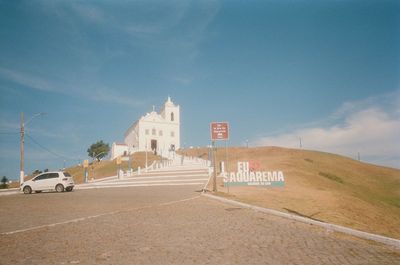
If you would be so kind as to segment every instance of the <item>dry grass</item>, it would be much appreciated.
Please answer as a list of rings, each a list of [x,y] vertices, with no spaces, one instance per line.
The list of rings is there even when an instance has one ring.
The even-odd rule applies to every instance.
[[[286,183],[284,188],[258,187],[230,187],[229,195],[237,200],[286,212],[290,212],[310,217],[319,220],[338,224],[368,232],[375,233],[400,239],[400,170],[368,164],[334,154],[312,151],[271,147],[262,147],[258,148],[229,148],[226,155],[225,148],[217,149],[217,161],[228,159],[228,171],[236,171],[236,165],[238,161],[245,161],[254,160],[259,162],[263,170],[280,170],[284,172]],[[208,153],[207,149],[198,149],[184,150],[187,155],[206,157]],[[219,179],[219,191],[228,196],[228,191]]]
[[[119,166],[117,165],[115,159],[111,161],[105,161],[95,162],[89,165],[88,170],[89,175],[88,178],[90,180],[95,179],[99,179],[111,176],[116,176]],[[131,166],[133,170],[137,170],[138,167],[144,168],[145,166],[146,155],[145,152],[137,152],[131,156]],[[82,183],[84,176],[84,169],[81,165],[68,168],[64,170],[68,172],[73,175],[75,183]],[[158,156],[156,156],[152,152],[148,152],[148,165],[150,165],[153,161],[162,159]],[[121,169],[125,171],[129,168],[129,161],[122,161]]]
[[[99,179],[116,175],[119,167],[116,163],[116,160],[107,161],[103,160],[105,161],[95,162],[90,164],[88,168],[88,180]],[[138,167],[145,168],[146,152],[137,152],[131,156],[131,166],[134,171],[138,169]],[[79,165],[67,168],[63,171],[69,172],[73,177],[76,184],[83,183],[84,175],[84,169],[82,165],[80,167]],[[155,160],[161,160],[161,156],[156,156],[152,153],[148,151],[148,163],[149,167]],[[129,161],[122,161],[121,169],[125,171],[129,168]],[[34,175],[29,175],[25,177],[25,180],[28,180],[34,177]],[[14,187],[19,187],[19,183],[14,182]]]

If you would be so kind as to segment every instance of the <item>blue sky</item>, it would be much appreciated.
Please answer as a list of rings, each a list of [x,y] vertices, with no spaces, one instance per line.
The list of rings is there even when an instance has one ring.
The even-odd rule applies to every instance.
[[[20,112],[24,112],[27,120],[40,111],[48,114],[35,118],[27,127],[26,152],[26,173],[38,169],[56,169],[76,163],[87,156],[86,150],[91,143],[101,139],[109,143],[123,140],[124,131],[139,117],[152,109],[152,105],[161,106],[169,94],[182,108],[182,144],[189,146],[204,146],[209,144],[209,122],[214,121],[230,121],[231,137],[229,144],[235,146],[245,145],[247,139],[251,145],[277,145],[297,148],[301,137],[303,148],[333,152],[355,158],[359,152],[363,161],[400,168],[400,42],[400,3],[396,1],[288,1],[46,1],[0,1],[0,174],[17,179],[19,172],[19,137],[18,132]]]

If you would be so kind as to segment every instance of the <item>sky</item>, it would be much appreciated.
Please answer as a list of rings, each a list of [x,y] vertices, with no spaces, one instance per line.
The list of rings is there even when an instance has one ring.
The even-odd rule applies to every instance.
[[[19,176],[20,147],[19,131],[21,111],[29,122],[26,127],[25,156],[25,173],[48,168],[54,170],[75,164],[87,158],[87,148],[95,141],[120,142],[130,125],[155,106],[158,110],[169,95],[181,108],[181,146],[207,146],[210,142],[209,124],[213,121],[228,121],[230,125],[229,146],[280,146],[294,148],[301,148],[336,153],[370,163],[400,168],[400,1],[287,0],[245,1],[58,1],[46,0],[14,1],[0,0],[0,175],[16,180]],[[46,115],[35,116],[38,112]]]

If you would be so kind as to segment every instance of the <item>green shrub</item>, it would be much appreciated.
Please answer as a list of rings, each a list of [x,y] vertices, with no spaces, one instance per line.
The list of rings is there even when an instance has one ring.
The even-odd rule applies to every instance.
[[[329,179],[335,181],[339,183],[344,183],[344,181],[339,177],[335,175],[330,173],[320,172],[319,171],[319,175]]]

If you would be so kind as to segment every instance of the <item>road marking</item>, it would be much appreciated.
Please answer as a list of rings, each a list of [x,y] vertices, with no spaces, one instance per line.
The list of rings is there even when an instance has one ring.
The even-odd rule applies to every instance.
[[[175,204],[192,200],[196,199],[201,197],[201,195],[196,196],[184,199],[167,202],[161,203],[154,205],[145,206],[128,209],[99,214],[85,217],[78,218],[61,222],[31,227],[24,229],[22,229],[6,232],[1,233],[0,235],[12,235],[14,234],[27,232],[44,228],[53,227],[68,224],[80,222],[88,220],[105,216],[109,216],[121,213],[140,210],[158,207],[162,206],[166,206]]]

